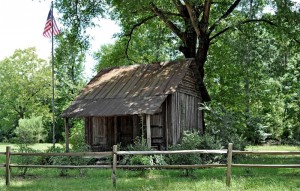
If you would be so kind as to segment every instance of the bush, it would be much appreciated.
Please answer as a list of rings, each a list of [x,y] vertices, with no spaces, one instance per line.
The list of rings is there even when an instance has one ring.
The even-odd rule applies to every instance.
[[[49,165],[72,165],[76,166],[81,165],[87,165],[91,159],[82,157],[83,156],[48,156],[43,158],[43,163]],[[46,153],[65,153],[65,148],[63,147],[52,147],[54,146],[50,147],[46,150]],[[61,169],[60,174],[60,176],[67,176],[68,174],[68,170],[64,169]],[[72,149],[69,151],[74,152],[84,152],[87,150],[78,150],[80,149],[74,150]],[[83,175],[86,171],[85,169],[81,168],[79,170],[81,175]]]
[[[83,151],[87,151],[88,149],[88,147],[86,143],[85,142],[85,138],[84,125],[82,120],[80,121],[75,121],[74,126],[70,129],[70,133],[69,142],[72,146],[72,150],[75,151],[79,152]]]
[[[222,146],[222,142],[219,140],[213,135],[207,134],[203,134],[205,135],[200,136],[201,142],[200,141],[200,146],[197,148],[200,150],[219,150],[227,147]],[[226,156],[222,154],[216,155],[218,154],[200,154],[201,159],[204,164],[213,163],[222,163],[225,159]]]
[[[15,157],[13,157],[13,162],[14,162],[20,165],[31,165],[40,164],[41,158],[42,157],[32,156],[28,156],[18,155]],[[23,153],[32,153],[41,152],[39,151],[31,148],[26,144],[21,144],[17,146],[16,152]],[[28,167],[22,167],[17,169],[21,170],[20,171],[22,176],[26,176],[26,175],[28,171]]]
[[[221,142],[213,136],[209,134],[202,135],[202,136],[196,131],[185,131],[182,138],[181,143],[170,147],[170,150],[216,150],[221,149],[223,148]],[[224,155],[208,154],[172,154],[168,157],[170,165],[171,164],[178,165],[184,164],[182,165],[194,165],[198,164],[217,163],[221,162],[225,157]],[[185,169],[185,174],[188,176],[194,171],[190,169]]]
[[[93,160],[89,158],[85,158],[81,156],[47,156],[42,159],[43,164],[52,165],[72,165],[76,166],[81,165],[85,165],[89,164],[90,160]],[[46,150],[46,153],[65,153],[66,148],[64,147],[52,147],[54,146],[50,147]],[[72,145],[72,149],[71,147],[70,152],[85,152],[87,151],[87,147],[81,147],[77,146],[73,147]],[[66,176],[68,175],[68,171],[66,169],[62,169],[60,172],[60,176]],[[86,171],[85,169],[81,168],[79,170],[81,175],[83,175]]]
[[[40,116],[36,117],[33,117],[29,119],[20,119],[19,122],[19,126],[15,129],[14,133],[16,134],[15,140],[17,143],[24,144],[29,144],[38,143],[44,141],[47,135],[47,134],[43,127],[42,117]]]
[[[239,121],[240,116],[237,114],[228,110],[221,105],[213,102],[211,102],[210,106],[206,105],[204,105],[199,109],[202,109],[206,111],[206,129],[205,134],[214,138],[214,140],[221,144],[223,148],[227,148],[228,147],[228,143],[233,143],[233,145],[234,149],[239,150],[244,150],[247,144],[246,138],[242,136],[246,133],[241,128],[242,125],[239,123],[240,119]]]
[[[183,131],[183,136],[180,144],[175,145],[171,147],[170,146],[170,150],[195,150],[199,148],[201,143],[201,139],[198,133],[197,132],[193,132],[185,131],[184,133]],[[201,159],[199,154],[170,154],[168,158],[169,163],[173,165],[189,165],[200,164],[202,163],[202,159]],[[191,169],[185,169],[184,171],[186,176],[189,176],[195,170]]]
[[[162,165],[166,164],[164,157],[161,155],[150,155],[152,156],[146,155],[126,155],[121,159],[120,164],[129,165]],[[147,144],[145,139],[137,137],[134,142],[134,144],[132,144],[126,147],[125,150],[130,151],[148,151],[152,149],[148,148]],[[142,175],[145,175],[147,171],[144,168],[142,171]]]

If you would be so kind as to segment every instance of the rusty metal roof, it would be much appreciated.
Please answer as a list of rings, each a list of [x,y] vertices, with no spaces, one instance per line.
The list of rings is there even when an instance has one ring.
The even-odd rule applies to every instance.
[[[120,115],[147,114],[153,114],[159,112],[160,107],[168,95],[174,93],[188,70],[189,67],[193,61],[191,58],[187,60],[157,63],[145,65],[133,65],[120,67],[116,67],[102,70],[92,79],[77,97],[73,103],[62,113],[62,117],[76,117],[99,116],[116,116]]]

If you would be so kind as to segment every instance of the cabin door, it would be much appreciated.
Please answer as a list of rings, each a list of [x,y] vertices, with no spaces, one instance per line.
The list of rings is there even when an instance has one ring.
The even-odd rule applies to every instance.
[[[122,144],[120,145],[122,146],[126,146],[133,143],[133,118],[129,116],[122,116],[117,118],[117,142]]]
[[[151,126],[151,146],[158,148],[156,149],[161,149],[162,146],[164,146],[164,134],[163,121],[161,113],[157,113],[159,114],[152,115],[151,118],[150,122]]]

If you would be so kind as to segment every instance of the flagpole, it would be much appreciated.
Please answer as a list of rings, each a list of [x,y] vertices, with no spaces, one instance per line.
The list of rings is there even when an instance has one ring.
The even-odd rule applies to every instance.
[[[55,134],[55,115],[54,98],[54,92],[55,94],[54,89],[54,48],[53,43],[54,45],[53,41],[54,43],[53,24],[54,20],[53,13],[53,1],[51,1],[51,34],[52,32],[51,36],[52,40],[51,38],[52,44],[52,126],[53,138],[52,136],[53,147],[55,147],[55,141],[56,143]]]

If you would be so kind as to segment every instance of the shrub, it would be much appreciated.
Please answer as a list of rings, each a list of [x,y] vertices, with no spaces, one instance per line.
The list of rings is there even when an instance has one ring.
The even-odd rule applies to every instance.
[[[28,156],[18,155],[15,157],[13,157],[13,162],[14,162],[20,165],[29,165],[40,164],[41,158],[42,157],[32,156]],[[16,150],[16,152],[23,153],[32,153],[41,152],[39,151],[31,148],[26,144],[19,144]],[[22,167],[17,169],[21,170],[20,171],[22,176],[26,176],[26,175],[28,171],[28,167]]]
[[[81,165],[87,165],[91,159],[82,157],[83,156],[46,156],[48,157],[44,157],[43,160],[44,164],[53,165],[74,165],[76,166]],[[52,147],[54,146],[50,147],[46,150],[46,153],[63,153],[65,152],[65,148],[63,147]],[[74,150],[72,146],[71,152],[84,152],[87,150],[85,149],[81,150],[81,148],[77,147]],[[68,170],[64,169],[63,168],[60,172],[60,176],[67,176],[68,174]],[[86,171],[85,169],[81,168],[79,170],[81,175],[83,175]]]
[[[240,121],[240,116],[236,113],[228,110],[221,105],[217,103],[211,102],[212,103],[208,106],[209,105],[204,105],[199,109],[202,109],[206,111],[206,129],[205,134],[214,138],[214,140],[221,144],[223,148],[227,148],[228,147],[228,143],[233,143],[233,145],[234,149],[239,150],[244,150],[247,144],[246,138],[242,136],[246,133],[241,128],[242,125],[238,122]]]
[[[82,120],[80,121],[75,121],[74,126],[70,129],[70,133],[69,142],[72,146],[72,150],[75,151],[86,151],[88,150],[87,145],[85,142],[85,138],[84,125]]]
[[[171,147],[170,146],[170,150],[195,150],[199,148],[200,146],[201,140],[199,135],[197,132],[193,132],[185,131],[184,133],[183,131],[183,136],[180,144],[175,145]],[[187,165],[200,164],[202,161],[199,154],[170,154],[169,157],[169,163],[173,165]],[[184,171],[186,176],[188,176],[193,173],[193,169],[185,169]]]
[[[120,164],[129,165],[162,165],[166,164],[164,157],[161,155],[150,155],[152,156],[146,155],[126,155],[121,159]],[[147,144],[145,139],[137,137],[134,141],[134,143],[126,147],[125,150],[130,151],[148,151],[153,149],[148,148]],[[148,170],[144,169],[141,171],[142,175],[145,175],[147,171]]]
[[[198,149],[203,150],[217,150],[225,148],[222,145],[221,141],[215,138],[217,137],[214,136],[209,134],[205,134],[201,136],[200,137],[201,140]],[[203,163],[207,164],[208,163],[220,163],[225,160],[225,155],[219,154],[221,155],[213,154],[200,154],[201,159]]]
[[[15,129],[14,133],[16,134],[15,141],[18,143],[25,144],[29,144],[38,143],[44,141],[47,135],[47,134],[43,127],[42,117],[40,116],[36,117],[33,117],[29,119],[20,119],[19,122],[19,126]]]
[[[181,143],[170,147],[170,150],[211,150],[222,149],[222,145],[220,141],[218,140],[213,136],[209,134],[201,135],[196,131],[184,131]],[[173,154],[169,155],[169,162],[170,164],[179,165],[193,165],[198,164],[217,163],[221,162],[221,159],[225,159],[223,155],[209,154],[198,154],[194,153],[196,154]],[[193,170],[189,169],[185,169],[185,173],[187,176],[191,174],[192,174]]]

